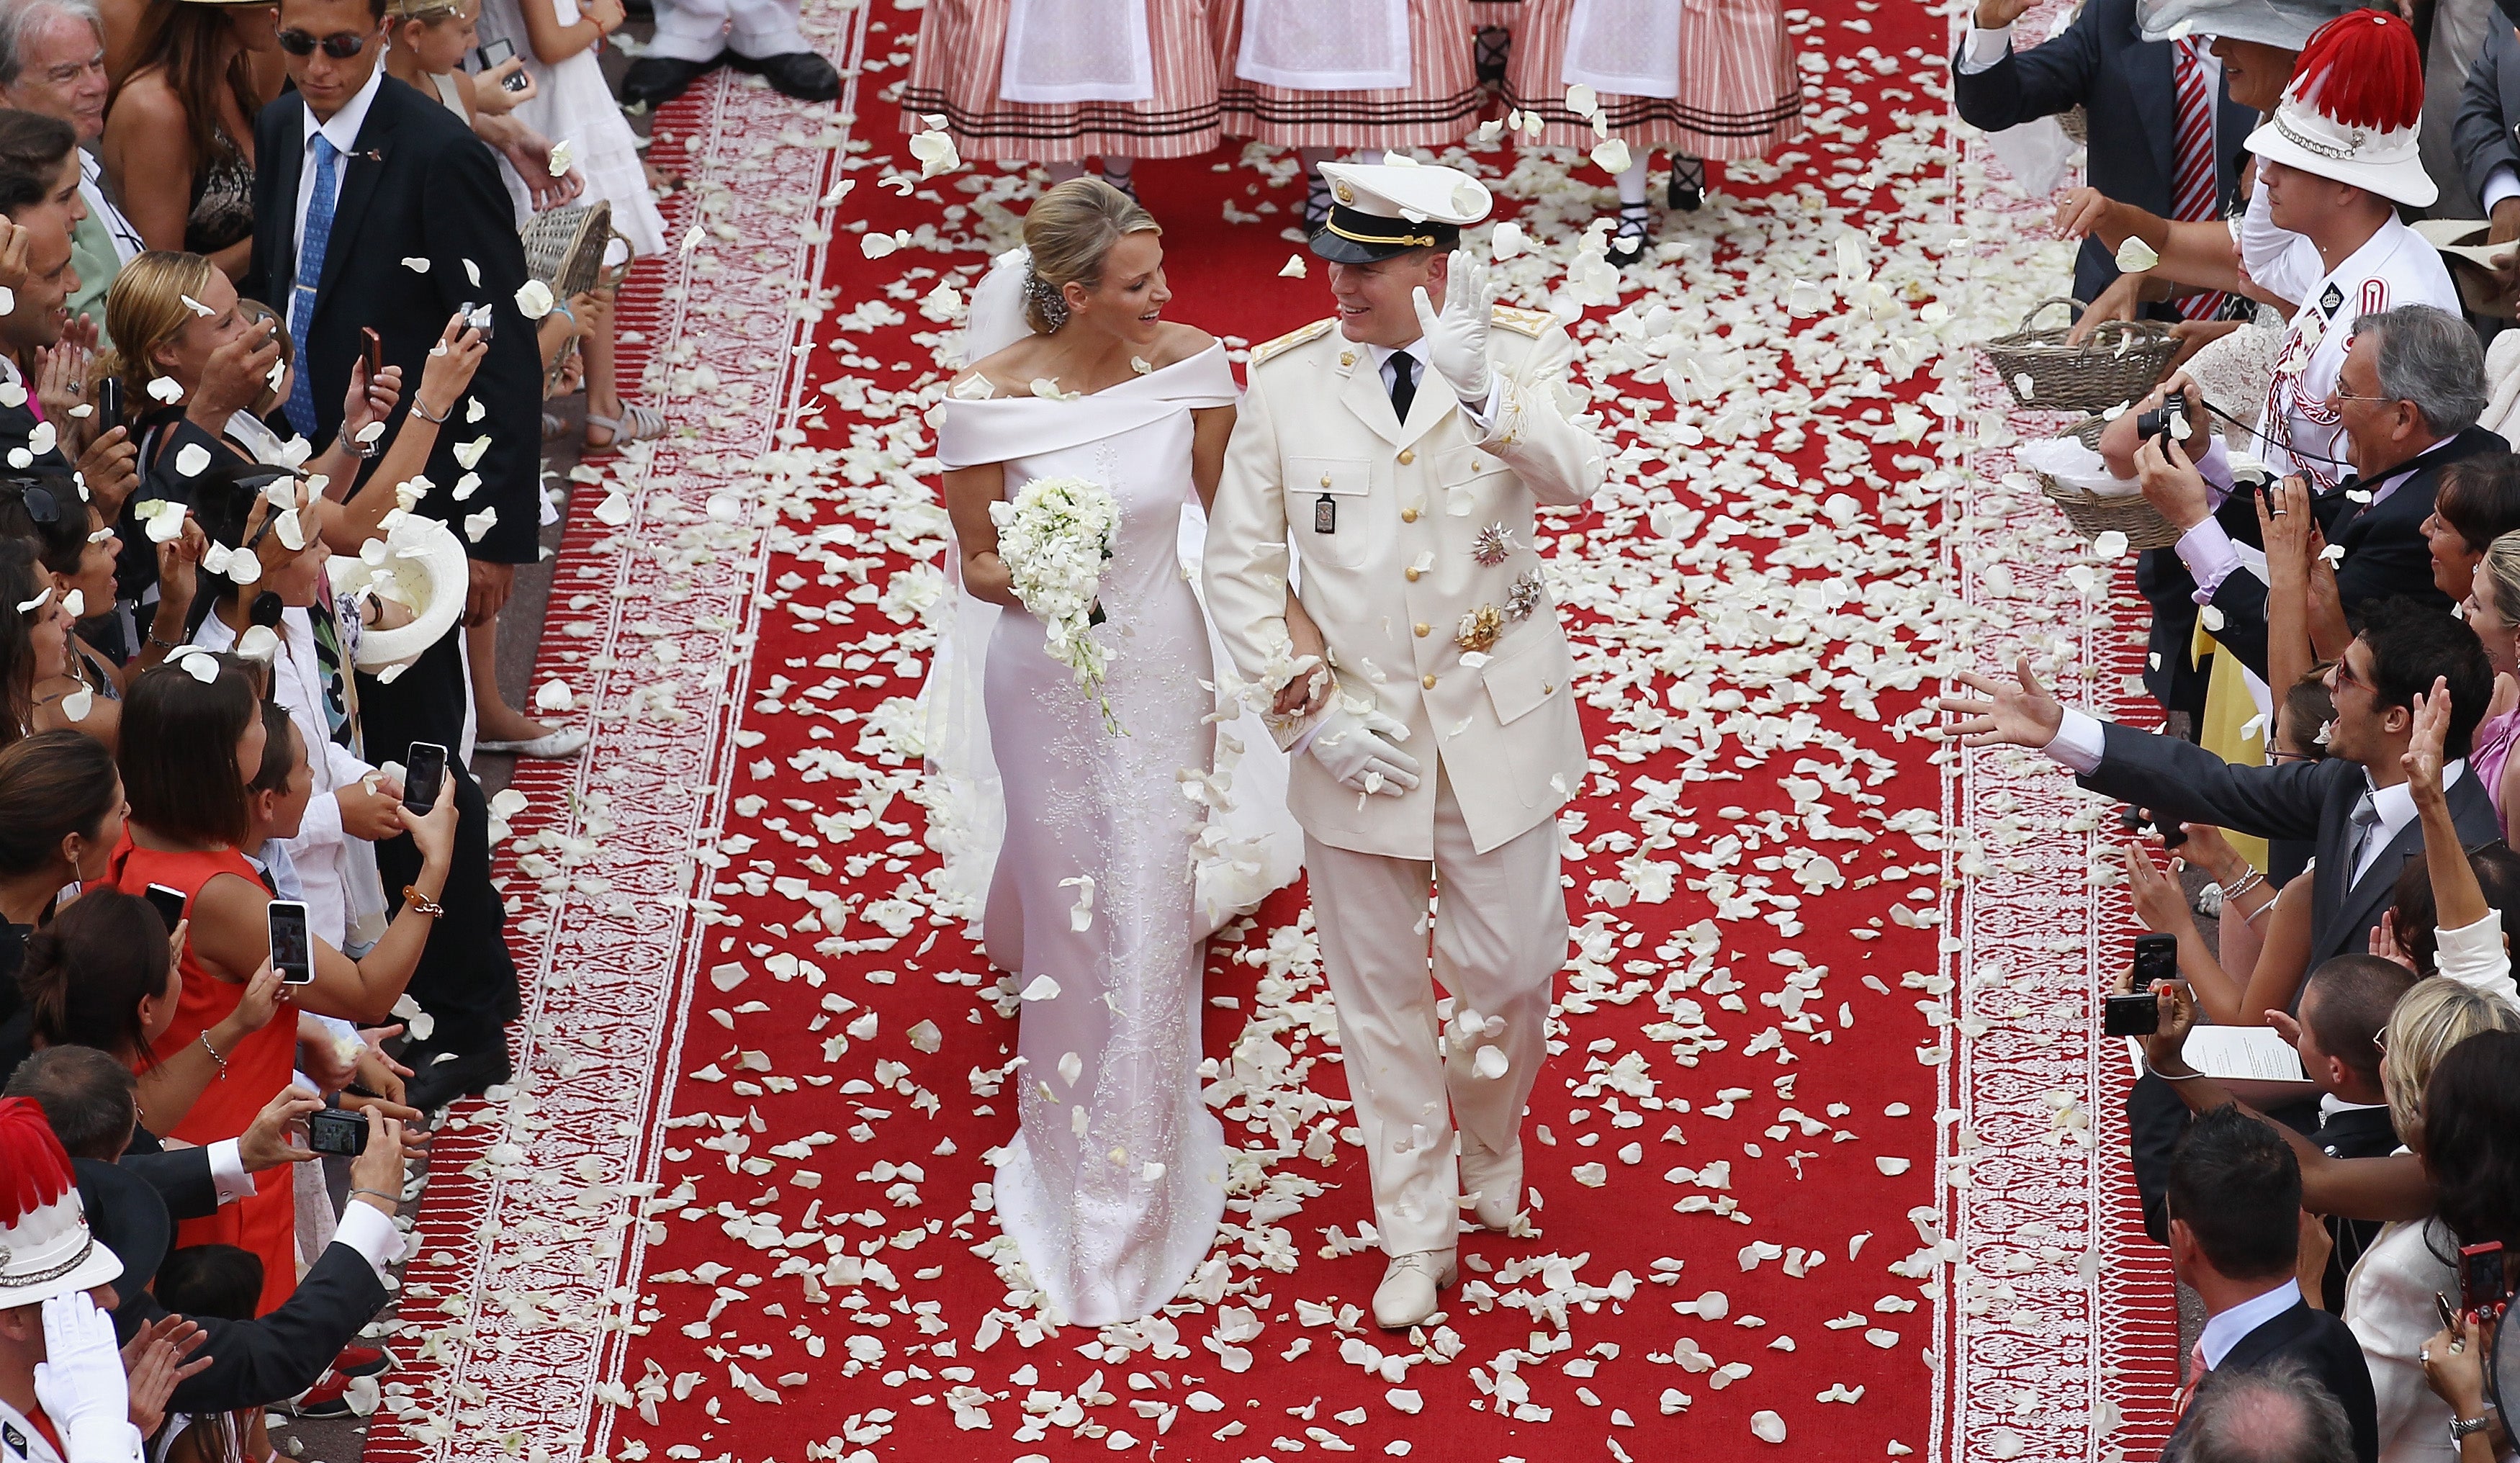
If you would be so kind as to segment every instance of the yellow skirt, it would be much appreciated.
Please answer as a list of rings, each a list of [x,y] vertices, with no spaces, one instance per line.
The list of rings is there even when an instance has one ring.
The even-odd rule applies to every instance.
[[[2202,665],[2209,656],[2211,661],[2206,705],[2198,728],[2200,745],[2233,765],[2265,766],[2268,737],[2272,730],[2272,717],[2262,716],[2249,687],[2247,676],[2236,655],[2215,652],[2216,644],[2200,625],[2190,647],[2191,663]],[[2265,870],[2269,859],[2265,839],[2225,829],[2226,840],[2255,868]]]

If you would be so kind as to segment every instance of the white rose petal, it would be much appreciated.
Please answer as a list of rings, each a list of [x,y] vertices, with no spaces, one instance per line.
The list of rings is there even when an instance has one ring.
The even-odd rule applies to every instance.
[[[1786,1425],[1779,1415],[1772,1410],[1761,1410],[1753,1414],[1751,1421],[1751,1432],[1762,1441],[1774,1444],[1780,1444],[1785,1441],[1787,1434]]]
[[[515,300],[518,310],[528,320],[539,320],[548,315],[554,306],[554,297],[551,288],[540,280],[529,280],[516,290]]]
[[[1284,266],[1277,273],[1281,278],[1303,279],[1308,276],[1308,267],[1305,257],[1301,254],[1290,254]]]
[[[2153,269],[2160,262],[2158,253],[2141,239],[2131,235],[2121,244],[2115,252],[2115,263],[2122,273],[2141,273]]]
[[[469,542],[477,543],[498,521],[497,510],[493,508],[466,515],[463,520],[463,528]]]
[[[400,261],[402,266],[416,273],[427,274],[431,266],[431,260],[425,256],[405,256]]]

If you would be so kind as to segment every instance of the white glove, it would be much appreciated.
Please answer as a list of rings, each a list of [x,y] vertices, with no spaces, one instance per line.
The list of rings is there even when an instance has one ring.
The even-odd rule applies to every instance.
[[[62,1433],[68,1463],[133,1463],[140,1455],[142,1439],[130,1421],[128,1385],[111,1320],[83,1291],[52,1297],[42,1304],[47,1359],[34,1367],[33,1385],[38,1402]]]
[[[1363,792],[1398,796],[1419,785],[1418,763],[1395,745],[1410,734],[1405,725],[1375,709],[1360,715],[1340,705],[1328,712],[1305,748],[1342,785]]]
[[[1463,249],[1451,251],[1446,305],[1438,318],[1422,286],[1414,291],[1415,306],[1434,372],[1442,377],[1461,401],[1475,408],[1484,404],[1492,390],[1492,377],[1488,355],[1488,338],[1497,287],[1491,284],[1487,266]]]

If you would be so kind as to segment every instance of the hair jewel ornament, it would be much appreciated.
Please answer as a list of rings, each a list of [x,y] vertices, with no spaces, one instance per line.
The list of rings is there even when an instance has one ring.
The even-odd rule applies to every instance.
[[[1060,288],[1052,285],[1036,271],[1027,276],[1025,288],[1038,313],[1053,334],[1069,320],[1070,311]]]

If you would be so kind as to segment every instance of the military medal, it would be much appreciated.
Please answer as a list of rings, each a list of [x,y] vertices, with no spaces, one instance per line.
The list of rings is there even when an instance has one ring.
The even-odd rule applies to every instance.
[[[1336,505],[1333,496],[1326,492],[1317,499],[1314,513],[1314,532],[1321,535],[1335,535]]]

